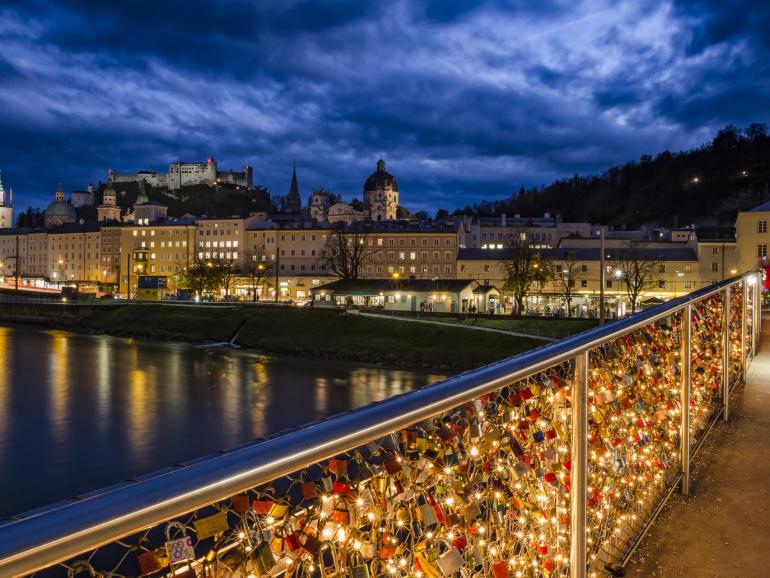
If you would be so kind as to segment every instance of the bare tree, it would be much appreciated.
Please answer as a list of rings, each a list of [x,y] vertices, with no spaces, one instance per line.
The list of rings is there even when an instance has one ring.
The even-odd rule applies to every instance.
[[[245,263],[243,269],[243,273],[249,281],[249,285],[252,295],[252,301],[257,302],[259,288],[270,285],[269,280],[274,271],[274,263],[266,258],[265,254],[260,246],[245,254]],[[264,296],[264,288],[262,292]]]
[[[632,314],[636,312],[638,301],[643,293],[658,286],[658,276],[660,265],[659,261],[650,258],[641,248],[638,242],[629,241],[620,254],[616,266],[616,276],[624,283],[627,295],[631,305]]]
[[[505,278],[504,289],[512,294],[516,304],[516,314],[523,315],[524,301],[534,284],[541,284],[547,282],[552,274],[550,265],[540,250],[534,249],[528,241],[517,236],[511,236],[508,244],[510,255],[502,264]]]
[[[571,304],[573,295],[578,281],[584,277],[581,265],[577,263],[577,255],[575,251],[567,251],[562,262],[555,264],[554,269],[554,284],[556,288],[565,299],[567,306],[567,316],[571,318]]]
[[[375,251],[374,247],[369,245],[368,231],[357,226],[351,226],[346,229],[342,227],[338,227],[331,230],[329,237],[322,253],[322,259],[327,269],[339,278],[349,280],[358,278],[365,262],[369,259]]]
[[[213,290],[224,290],[225,298],[228,298],[233,285],[236,271],[235,262],[231,259],[224,258],[209,262],[212,266],[212,276]]]

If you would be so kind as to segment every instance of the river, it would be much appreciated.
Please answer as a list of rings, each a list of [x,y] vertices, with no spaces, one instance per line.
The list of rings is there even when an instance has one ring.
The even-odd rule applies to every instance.
[[[81,334],[22,326],[0,326],[0,517],[21,512],[263,436],[370,403],[440,379],[443,375],[388,369],[368,364],[262,355],[253,351],[205,348],[193,345]]]

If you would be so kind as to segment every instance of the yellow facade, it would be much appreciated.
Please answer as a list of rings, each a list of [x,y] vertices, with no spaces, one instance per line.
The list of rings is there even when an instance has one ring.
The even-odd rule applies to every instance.
[[[177,288],[176,276],[193,262],[194,254],[195,227],[192,223],[174,221],[138,226],[124,226],[120,228],[120,255],[119,266],[120,286],[118,290],[121,295],[127,295],[130,288],[130,295],[136,295],[138,277],[142,275],[162,276],[167,278],[167,293],[174,293]]]
[[[736,222],[736,270],[740,273],[768,265],[768,247],[770,247],[770,208],[767,203],[751,211],[739,212]]]
[[[55,230],[48,233],[47,243],[48,247],[48,264],[47,271],[49,279],[57,283],[73,283],[93,286],[94,291],[103,282],[103,278],[100,260],[101,243],[99,230],[76,231],[65,228],[59,231]]]

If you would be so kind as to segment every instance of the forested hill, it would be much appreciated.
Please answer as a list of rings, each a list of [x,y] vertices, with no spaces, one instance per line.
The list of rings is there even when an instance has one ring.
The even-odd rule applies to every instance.
[[[729,126],[718,132],[712,142],[693,150],[675,153],[664,151],[654,157],[645,154],[639,161],[611,168],[600,175],[558,180],[548,186],[527,190],[522,189],[510,198],[492,202],[485,202],[463,209],[481,216],[504,214],[528,216],[541,216],[548,211],[570,221],[589,221],[609,224],[635,226],[657,223],[670,226],[681,226],[694,223],[704,223],[709,218],[715,218],[721,223],[733,223],[738,210],[751,208],[770,198],[770,136],[765,125],[753,124],[744,130]]]

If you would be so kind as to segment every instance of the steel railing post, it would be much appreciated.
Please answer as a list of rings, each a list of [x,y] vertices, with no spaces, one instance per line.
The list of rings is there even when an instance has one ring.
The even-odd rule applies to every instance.
[[[731,345],[730,338],[730,287],[725,288],[723,297],[724,301],[723,330],[723,369],[722,373],[723,391],[723,417],[725,420],[729,419],[730,372],[730,349]]]
[[[759,334],[759,322],[761,315],[760,298],[761,300],[761,279],[758,273],[753,276],[756,280],[754,284],[754,291],[752,299],[753,306],[752,311],[753,315],[752,326],[752,357],[756,356],[758,346]]]
[[[681,417],[680,450],[682,479],[681,486],[681,492],[684,496],[689,494],[690,454],[690,397],[691,375],[691,338],[692,304],[687,304],[682,308],[681,345]]]
[[[572,401],[572,437],[571,460],[572,481],[570,498],[571,502],[571,541],[570,578],[586,578],[587,568],[586,503],[587,492],[588,410],[588,387],[589,351],[584,351],[575,357],[575,374],[573,382]]]
[[[756,277],[752,274],[749,278],[753,282],[749,285],[747,294],[751,296],[751,338],[749,341],[749,350],[753,359],[754,353],[756,350],[757,312],[757,292],[755,287],[756,283],[755,284]]]
[[[742,281],[742,296],[741,319],[741,337],[740,341],[741,369],[742,374],[741,377],[744,382],[746,378],[747,360],[746,345],[747,300],[748,296],[748,286],[747,279],[745,276]]]

